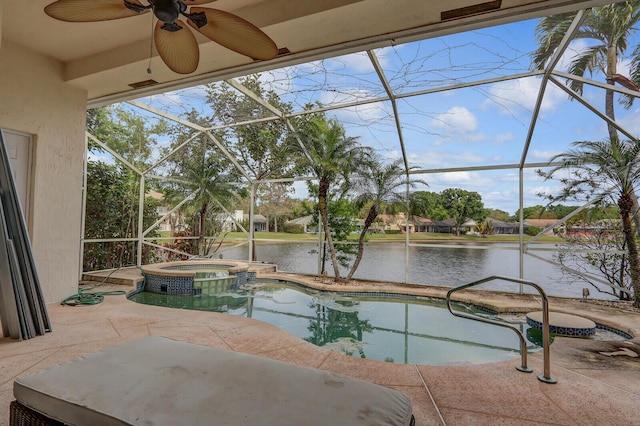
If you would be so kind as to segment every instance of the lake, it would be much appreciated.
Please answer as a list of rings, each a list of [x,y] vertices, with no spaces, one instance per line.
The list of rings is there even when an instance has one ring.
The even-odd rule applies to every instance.
[[[483,249],[441,243],[436,247],[409,247],[409,283],[451,286],[452,287],[465,284],[494,275],[519,278],[519,259],[518,244],[510,243],[474,243],[473,246],[481,246]],[[401,243],[383,243],[375,242],[366,245],[363,257],[354,278],[401,283],[405,282],[405,245]],[[318,242],[294,242],[268,243],[260,242],[256,248],[258,260],[276,264],[279,271],[309,274],[318,274]],[[562,275],[558,268],[544,261],[524,255],[524,279],[534,282],[542,287],[549,296],[582,297],[582,288],[589,287],[592,298],[611,299],[612,296],[601,294],[584,282],[576,282]],[[530,252],[546,259],[551,259],[554,252],[548,250],[556,248],[555,244],[536,244],[529,247]],[[225,259],[247,259],[247,245],[220,251]],[[513,291],[517,292],[520,287],[516,284],[508,284],[495,282],[484,284],[476,288]],[[326,268],[331,276],[333,269],[327,252]],[[527,293],[536,292],[530,287],[524,287]],[[345,275],[348,271],[342,268],[340,273]]]

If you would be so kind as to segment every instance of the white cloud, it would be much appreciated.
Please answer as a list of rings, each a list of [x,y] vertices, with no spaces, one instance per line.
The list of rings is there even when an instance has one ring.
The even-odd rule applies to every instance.
[[[487,107],[491,106],[497,108],[501,114],[516,114],[518,110],[524,109],[528,112],[532,112],[535,106],[540,88],[541,78],[529,78],[505,81],[493,84],[489,90],[489,99],[484,102],[483,106]],[[563,91],[552,84],[548,84],[541,105],[541,114],[552,112],[556,110],[559,104],[567,100],[567,96]]]
[[[560,192],[560,186],[558,185],[548,184],[550,185],[542,185],[531,187],[525,187],[524,190],[523,195],[525,198],[530,200],[535,198],[537,201],[530,204],[525,203],[525,205],[545,204],[543,203],[549,202],[543,198],[537,195],[539,194],[548,195],[554,195]]]
[[[528,157],[527,157],[529,160],[534,159],[544,160],[548,160],[554,156],[561,153],[560,151],[549,151],[533,150],[528,153]]]
[[[469,182],[473,182],[472,173],[465,171],[458,172],[454,172],[442,174],[439,181],[444,184],[468,184]]]
[[[171,106],[181,105],[186,102],[183,98],[184,92],[180,90],[153,95],[142,99],[143,102],[147,102],[152,105]],[[206,93],[202,87],[202,96],[205,97]],[[196,92],[195,88],[187,90],[192,90]]]
[[[586,39],[573,39],[561,57],[555,69],[567,72],[570,65],[572,61],[582,54],[589,45]]]
[[[476,130],[478,126],[477,117],[465,107],[457,106],[450,108],[447,112],[437,115],[431,122],[431,126],[437,129],[445,130],[455,134],[462,134],[468,132],[472,132]]]
[[[288,68],[290,76],[302,76],[309,81],[312,81],[314,77],[322,76],[326,73],[333,74],[353,75],[355,73],[375,73],[371,60],[365,52],[359,52],[342,56],[309,62]],[[383,67],[387,65],[388,59],[388,55],[378,55],[378,60]],[[323,83],[323,78],[318,82]]]
[[[423,169],[436,169],[468,166],[472,165],[485,164],[487,163],[487,158],[481,155],[467,151],[465,152],[420,152],[410,151],[408,158],[411,165]]]
[[[463,127],[451,128],[449,134],[445,134],[441,131],[440,137],[432,142],[431,146],[438,147],[443,145],[456,143],[459,144],[469,143],[488,142],[494,145],[500,145],[514,141],[516,139],[514,134],[510,132],[506,133],[499,133],[492,136],[481,132],[465,131]],[[496,153],[492,158],[496,161],[500,161],[502,159],[502,155]]]
[[[514,214],[518,207],[518,202],[519,198],[517,189],[510,190],[508,189],[501,191],[490,191],[481,193],[482,199],[485,207],[487,208],[498,209],[509,212],[510,214]]]
[[[394,150],[383,151],[382,156],[385,160],[386,159],[393,161],[402,158],[402,154],[401,151],[395,150]],[[410,164],[411,162],[411,156],[415,157],[415,154],[411,154],[407,156]]]
[[[262,72],[259,77],[259,80],[262,86],[268,90],[272,90],[279,95],[290,93],[293,87],[293,80],[291,79],[290,72],[291,68],[284,68]]]
[[[154,95],[138,99],[142,102],[169,113],[175,116],[180,116],[188,112],[192,109],[196,109],[203,115],[209,112],[206,102],[207,93],[206,86],[202,85],[189,88],[172,91]]]
[[[375,49],[373,49],[379,62],[385,68],[391,65],[391,61],[397,60],[407,45],[401,44],[399,45],[391,46]]]
[[[321,94],[320,100],[322,104],[327,106],[343,104],[375,98],[375,95],[369,91],[364,89],[354,88],[353,89],[349,89],[337,91],[323,91]]]
[[[623,117],[618,120],[620,125],[626,130],[636,137],[640,136],[640,108],[635,108],[627,112]]]
[[[631,61],[627,58],[623,58],[625,59],[620,60],[617,65],[617,73],[618,73],[627,77],[630,77]]]
[[[514,141],[515,140],[515,136],[512,132],[509,132],[505,133],[500,133],[494,136],[493,140],[495,144],[501,144]]]
[[[433,167],[426,167],[423,161],[425,154],[407,151],[407,161],[410,168],[418,169],[422,169],[435,168]],[[392,160],[402,158],[402,153],[398,150],[387,150],[383,157]]]
[[[116,160],[111,154],[107,152],[95,151],[87,151],[87,161],[92,162],[101,162],[112,165],[116,164]]]
[[[305,181],[295,181],[292,186],[293,193],[291,197],[299,199],[304,199],[309,197],[307,182]]]
[[[326,66],[331,69],[344,69],[346,68],[352,71],[360,72],[367,71],[373,71],[373,67],[370,59],[365,52],[354,53],[331,59],[325,60]],[[385,61],[384,57],[378,57],[378,59],[384,67],[383,61]]]
[[[504,183],[505,182],[519,182],[519,173],[508,172],[503,174],[500,178],[500,181]]]
[[[332,112],[338,119],[350,122],[375,122],[390,116],[391,112],[387,110],[387,105],[383,102],[376,102],[345,108],[337,109]],[[323,92],[321,96],[320,100],[323,105],[339,105],[366,99],[370,99],[374,97],[370,92],[360,89],[352,89],[352,90],[337,92]]]

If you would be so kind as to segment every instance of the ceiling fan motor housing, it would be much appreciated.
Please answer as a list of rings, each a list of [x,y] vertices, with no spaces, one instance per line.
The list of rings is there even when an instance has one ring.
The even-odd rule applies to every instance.
[[[185,12],[187,7],[181,0],[149,0],[151,4],[154,15],[161,21],[167,23],[174,23],[178,19],[180,14]]]

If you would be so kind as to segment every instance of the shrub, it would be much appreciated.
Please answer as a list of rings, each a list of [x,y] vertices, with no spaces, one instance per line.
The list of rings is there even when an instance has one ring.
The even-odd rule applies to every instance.
[[[283,232],[287,233],[296,234],[302,234],[304,233],[304,229],[303,225],[297,224],[289,224],[285,223],[283,227]]]
[[[538,234],[542,231],[542,228],[537,226],[530,226],[526,229],[525,233],[530,236],[534,236]]]

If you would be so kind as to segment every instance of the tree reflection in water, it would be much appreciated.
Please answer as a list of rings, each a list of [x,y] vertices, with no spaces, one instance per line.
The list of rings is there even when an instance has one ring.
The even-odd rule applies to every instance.
[[[314,298],[309,305],[310,308],[315,309],[316,314],[316,318],[309,321],[308,329],[311,335],[304,339],[318,346],[324,346],[330,349],[344,353],[351,356],[357,351],[361,358],[366,358],[363,346],[367,344],[362,341],[364,332],[371,332],[373,328],[369,320],[360,320],[356,309],[360,303],[356,301],[335,301],[331,304],[333,308],[320,303]]]

